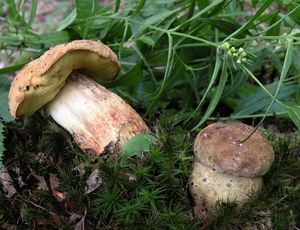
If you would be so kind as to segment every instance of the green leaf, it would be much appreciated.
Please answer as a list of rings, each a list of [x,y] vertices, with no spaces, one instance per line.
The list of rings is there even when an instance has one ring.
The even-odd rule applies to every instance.
[[[4,142],[4,133],[3,135],[4,126],[2,122],[0,120],[0,173],[3,169],[2,158],[4,150],[5,150],[3,140]]]
[[[25,29],[30,29],[36,15],[37,9],[37,0],[32,0],[31,9],[30,8],[30,13],[28,21],[27,28]]]
[[[238,100],[238,104],[235,108],[235,115],[240,116],[248,115],[253,114],[259,111],[264,110],[270,105],[272,99],[261,87],[257,86],[253,86],[249,89],[242,87],[238,90],[238,94],[242,97]],[[278,100],[286,99],[290,97],[295,94],[296,90],[296,85],[282,85],[279,93],[277,97]],[[278,82],[275,82],[269,85],[266,85],[266,89],[273,95],[274,95],[278,87]],[[276,102],[275,102],[273,106],[271,111],[277,113],[281,112],[286,109]]]
[[[76,19],[77,15],[76,9],[73,9],[68,16],[63,19],[60,23],[55,31],[57,31],[55,32],[61,31],[71,25],[75,19]]]
[[[225,41],[228,41],[230,38],[235,37],[240,34],[242,33],[253,26],[253,22],[271,5],[273,1],[274,0],[266,0],[253,16],[242,26],[237,30],[225,39]]]
[[[219,49],[217,49],[216,56],[216,60],[212,76],[204,94],[201,100],[197,106],[197,107],[193,112],[188,119],[188,120],[192,119],[199,110],[203,104],[209,92],[213,86],[217,78],[221,65],[221,60],[219,54]]]
[[[0,117],[6,122],[8,122],[14,120],[14,119],[11,115],[8,109],[8,92],[4,91],[5,92],[0,91],[0,104],[1,108],[0,113]]]
[[[6,122],[12,121],[14,119],[10,114],[8,108],[8,92],[10,84],[10,81],[6,78],[2,76],[0,78],[0,118],[1,118]]]
[[[126,159],[133,156],[138,155],[143,152],[145,151],[149,151],[150,149],[151,144],[153,144],[157,139],[157,138],[150,134],[137,134],[128,141],[123,148],[122,156],[124,160],[125,159]]]
[[[142,64],[143,63],[139,62],[122,77],[116,81],[116,84],[124,86],[131,86],[135,85],[140,81],[142,74]]]
[[[146,35],[143,35],[139,40],[148,45],[152,47],[154,47],[155,43],[155,41],[150,37]]]
[[[77,18],[87,18],[93,15],[95,11],[95,5],[96,1],[95,0],[87,1],[81,0],[77,0],[75,1],[76,9]]]
[[[11,65],[1,68],[0,69],[0,75],[14,72],[18,70],[23,67],[26,63],[29,63],[27,62],[23,62],[25,63]]]
[[[68,42],[70,40],[70,36],[69,36],[68,32],[64,31],[59,31],[57,32],[47,33],[40,35],[39,40],[39,42],[43,44],[47,47],[51,47],[57,44],[64,43]]]
[[[297,126],[298,130],[300,130],[300,106],[296,105],[292,105],[294,106],[289,106],[288,110],[287,111],[288,115],[295,125]]]
[[[140,12],[143,8],[147,0],[140,0],[137,4],[136,8],[133,14],[134,15],[136,15],[140,13]]]
[[[227,66],[226,58],[223,63],[222,71],[220,80],[212,99],[205,113],[201,119],[198,123],[192,130],[194,130],[200,127],[214,111],[218,104],[220,100],[227,81],[228,75],[227,70],[228,64]]]

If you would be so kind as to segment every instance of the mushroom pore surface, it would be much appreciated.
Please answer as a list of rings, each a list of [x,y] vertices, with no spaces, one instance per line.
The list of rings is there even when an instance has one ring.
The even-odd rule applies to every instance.
[[[143,133],[148,132],[148,129],[140,116],[123,100],[117,95],[109,91],[84,75],[77,73],[73,73],[67,80],[65,85],[57,95],[47,106],[49,112],[55,121],[71,133],[75,141],[84,151],[89,152],[96,156],[108,151],[119,151],[126,142],[137,133]]]

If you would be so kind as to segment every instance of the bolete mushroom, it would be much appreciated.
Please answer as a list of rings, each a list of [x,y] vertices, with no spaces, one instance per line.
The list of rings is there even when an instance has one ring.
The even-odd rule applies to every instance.
[[[137,133],[148,132],[148,129],[141,117],[123,100],[117,95],[109,91],[93,80],[106,81],[113,80],[119,71],[120,65],[116,56],[111,49],[99,41],[85,40],[77,40],[69,43],[58,45],[45,52],[42,56],[26,65],[23,69],[18,72],[12,83],[9,93],[9,108],[12,115],[16,118],[24,116],[29,116],[45,106],[54,120],[60,125],[69,131],[81,149],[97,156],[107,151],[112,150],[119,151],[126,141]]]
[[[259,130],[255,131],[251,137],[242,143],[240,141],[244,139],[254,128],[240,122],[216,122],[203,129],[197,136],[194,143],[195,160],[192,173],[190,180],[190,190],[194,198],[196,215],[199,216],[202,209],[212,210],[218,201],[229,202],[236,202],[239,206],[247,201],[261,189],[262,185],[262,177],[269,169],[274,159],[274,152],[272,146]]]

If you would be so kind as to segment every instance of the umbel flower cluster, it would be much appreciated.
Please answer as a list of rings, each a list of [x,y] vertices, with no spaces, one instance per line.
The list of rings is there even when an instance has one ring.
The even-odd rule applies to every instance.
[[[241,47],[238,49],[237,49],[233,46],[230,47],[230,45],[227,41],[220,46],[220,48],[226,52],[226,55],[234,59],[234,61],[238,64],[240,64],[246,62],[247,60],[246,58],[247,54],[243,48]]]

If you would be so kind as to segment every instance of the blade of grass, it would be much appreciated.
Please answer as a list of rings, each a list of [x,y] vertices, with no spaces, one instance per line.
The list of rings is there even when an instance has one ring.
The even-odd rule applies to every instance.
[[[201,107],[203,104],[208,94],[215,82],[219,72],[221,66],[221,62],[219,48],[218,48],[216,52],[216,60],[212,76],[204,94],[196,109],[193,112],[188,118],[185,124],[191,119],[192,119]]]
[[[121,4],[121,0],[115,0],[115,7],[114,11],[115,13],[118,12]]]
[[[266,115],[267,117],[283,115],[286,115],[287,113],[287,111],[282,111],[284,112],[271,113],[267,114],[267,115],[264,113],[255,114],[243,115],[234,115],[226,117],[210,117],[206,120],[218,121],[221,121],[236,120],[252,118],[258,118],[262,117]]]
[[[216,89],[216,91],[205,113],[202,117],[201,119],[196,126],[192,128],[192,132],[193,131],[199,128],[209,117],[213,112],[218,104],[220,100],[224,89],[228,78],[227,67],[228,69],[228,64],[226,59],[224,58],[220,80],[220,81]]]
[[[270,6],[273,1],[274,0],[266,0],[254,15],[241,27],[233,33],[226,38],[223,42],[225,42],[229,40],[229,39],[238,35],[246,30],[251,27],[254,21]]]
[[[27,23],[25,21],[23,17],[21,17],[16,8],[15,2],[12,0],[7,0],[8,8],[9,16],[13,22],[17,22],[16,25],[16,26],[19,25],[26,26]]]
[[[213,10],[212,9],[220,4],[223,4],[224,2],[224,0],[217,0],[215,1],[214,1],[209,5],[203,9],[201,10],[196,14],[188,20],[183,23],[177,27],[179,27],[186,26],[184,25],[189,24],[194,20],[200,17],[204,14],[208,12],[209,10]]]
[[[293,42],[291,39],[287,39],[287,43],[288,43],[284,62],[277,88],[274,96],[265,114],[261,119],[260,121],[256,126],[244,139],[239,141],[241,143],[242,143],[249,139],[252,135],[259,127],[262,124],[266,117],[269,113],[279,93],[283,83],[285,79],[290,68],[292,62],[293,50]]]
[[[28,21],[25,31],[29,30],[30,29],[34,19],[36,15],[37,9],[37,0],[32,0],[31,3],[31,7]]]
[[[162,82],[157,94],[153,97],[152,102],[149,107],[146,113],[147,116],[153,109],[165,89],[165,85],[167,80],[170,76],[173,65],[174,56],[173,47],[173,38],[168,32],[168,55],[166,67],[165,74]]]
[[[2,68],[0,68],[0,75],[5,74],[11,73],[16,71],[23,67],[27,62],[23,63],[14,65],[7,66]]]
[[[254,35],[253,36],[253,37],[258,36],[262,34],[264,34],[275,27],[279,24],[283,22],[282,21],[292,14],[297,10],[298,10],[300,6],[298,6],[289,12],[287,12],[287,14],[283,16],[277,21],[269,26],[265,29]]]
[[[134,11],[133,15],[135,15],[139,14],[142,10],[147,0],[142,0],[138,1],[138,2]]]
[[[57,32],[61,31],[65,29],[73,23],[77,16],[77,12],[76,9],[73,9],[68,16],[63,19],[59,24],[56,29],[55,32]]]

